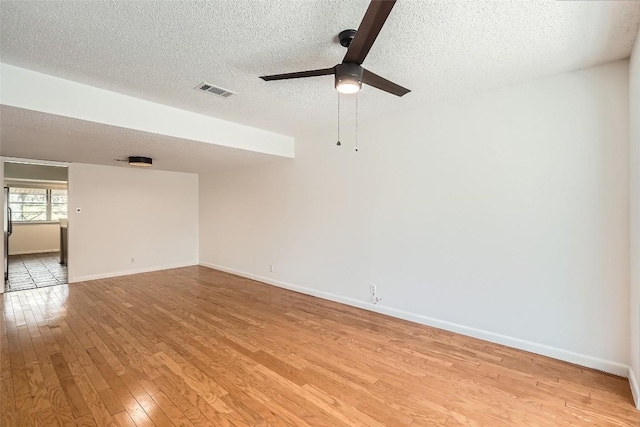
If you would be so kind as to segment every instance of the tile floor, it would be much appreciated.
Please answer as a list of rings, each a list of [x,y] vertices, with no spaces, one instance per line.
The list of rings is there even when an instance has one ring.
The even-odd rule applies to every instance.
[[[19,255],[14,255],[9,257],[9,280],[5,284],[5,291],[25,290],[63,284],[67,284],[67,267],[60,264],[60,256],[59,252]]]

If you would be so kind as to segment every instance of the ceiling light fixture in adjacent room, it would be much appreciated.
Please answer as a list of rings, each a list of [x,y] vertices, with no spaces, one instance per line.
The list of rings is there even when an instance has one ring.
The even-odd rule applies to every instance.
[[[136,156],[132,156],[128,157],[128,163],[130,166],[141,167],[151,167],[153,162],[152,158],[148,157]]]

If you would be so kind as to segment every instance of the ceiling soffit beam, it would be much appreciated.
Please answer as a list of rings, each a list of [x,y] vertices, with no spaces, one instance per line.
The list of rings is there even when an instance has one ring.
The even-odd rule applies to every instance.
[[[285,157],[294,157],[294,138],[187,111],[172,107],[109,91],[6,64],[0,64],[0,104],[120,127],[256,152]]]

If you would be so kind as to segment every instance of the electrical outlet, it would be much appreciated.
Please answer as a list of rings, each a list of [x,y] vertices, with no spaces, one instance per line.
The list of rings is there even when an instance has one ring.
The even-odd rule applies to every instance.
[[[377,296],[377,288],[375,284],[371,284],[370,286],[370,290],[371,300],[372,304],[375,305],[379,302],[383,300]]]
[[[274,272],[274,268],[273,265],[269,265],[269,270],[270,272]]]

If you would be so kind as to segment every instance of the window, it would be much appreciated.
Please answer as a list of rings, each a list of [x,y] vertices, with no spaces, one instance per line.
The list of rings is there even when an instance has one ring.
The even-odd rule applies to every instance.
[[[12,211],[12,221],[21,222],[56,221],[62,218],[67,218],[67,190],[38,188],[30,188],[10,187],[9,192],[9,206]]]
[[[67,190],[51,189],[50,192],[50,196],[51,214],[50,219],[56,221],[60,219],[67,219]]]

